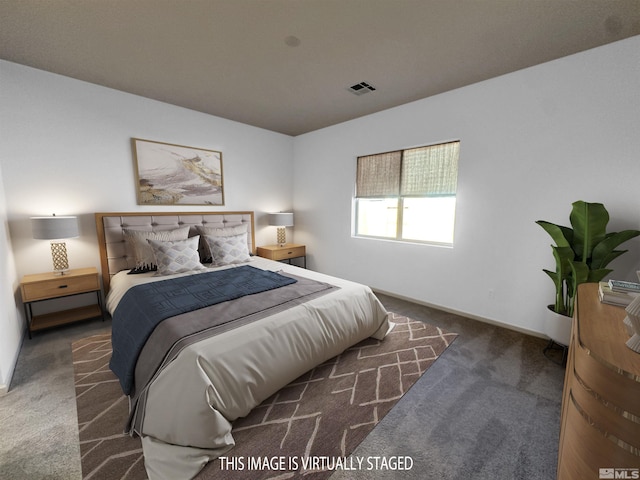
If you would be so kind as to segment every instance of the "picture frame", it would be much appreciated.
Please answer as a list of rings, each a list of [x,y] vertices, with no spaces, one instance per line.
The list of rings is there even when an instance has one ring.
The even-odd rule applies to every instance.
[[[132,145],[135,167],[136,194],[138,205],[201,205],[224,206],[224,193],[222,152],[218,151],[136,138],[132,138]]]

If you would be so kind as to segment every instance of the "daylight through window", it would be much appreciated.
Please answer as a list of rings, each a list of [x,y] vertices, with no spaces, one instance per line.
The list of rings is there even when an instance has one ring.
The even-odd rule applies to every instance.
[[[357,162],[357,170],[355,204],[355,234],[359,236],[374,237],[394,240],[423,242],[453,245],[459,149],[460,141],[358,157]]]

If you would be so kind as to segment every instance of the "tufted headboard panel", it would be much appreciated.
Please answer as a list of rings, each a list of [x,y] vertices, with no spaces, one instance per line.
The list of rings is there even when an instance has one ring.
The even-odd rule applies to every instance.
[[[95,217],[100,254],[102,277],[105,294],[109,291],[110,278],[121,270],[133,268],[135,264],[135,259],[122,233],[124,228],[146,231],[170,230],[188,225],[191,226],[189,236],[197,235],[196,226],[202,226],[220,228],[230,228],[247,223],[248,231],[247,237],[249,252],[255,253],[254,215],[252,211],[238,212],[136,212],[97,213]]]

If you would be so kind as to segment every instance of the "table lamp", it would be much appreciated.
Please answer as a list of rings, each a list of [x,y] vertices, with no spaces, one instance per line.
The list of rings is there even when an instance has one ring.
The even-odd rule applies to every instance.
[[[48,217],[31,217],[32,230],[33,238],[51,240],[51,249],[54,271],[59,274],[63,275],[65,270],[69,269],[66,245],[65,241],[54,241],[77,237],[79,236],[78,224],[76,216],[54,216]]]
[[[269,214],[269,225],[273,226],[277,226],[277,242],[279,246],[284,246],[286,243],[286,227],[294,226],[293,219],[293,213],[289,212],[280,212],[278,213],[273,213]]]

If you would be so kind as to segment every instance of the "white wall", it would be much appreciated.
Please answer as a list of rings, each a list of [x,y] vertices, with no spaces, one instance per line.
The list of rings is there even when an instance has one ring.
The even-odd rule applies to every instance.
[[[533,222],[539,218],[567,225],[572,201],[579,200],[604,203],[611,215],[610,230],[640,228],[639,161],[640,144],[640,36],[623,41],[294,138],[294,202],[296,214],[296,241],[308,244],[309,266],[327,273],[366,283],[377,289],[533,332],[543,332],[544,306],[553,301],[553,285],[541,269],[554,267],[548,235]],[[351,237],[351,210],[356,156],[452,140],[461,139],[455,242],[453,248],[402,244]],[[640,268],[640,238],[625,244],[631,251],[613,263],[615,277],[638,281],[634,272]]]
[[[0,212],[4,225],[8,225],[16,267],[7,259],[7,273],[3,269],[1,302],[13,297],[21,275],[52,270],[49,243],[32,239],[29,217],[35,215],[70,214],[79,216],[81,237],[67,242],[70,267],[99,266],[94,211],[211,211],[253,210],[256,214],[256,240],[257,244],[274,243],[275,229],[267,226],[266,212],[292,209],[292,137],[207,115],[0,60],[0,76],[2,107],[0,111],[0,163],[6,206]],[[133,137],[222,151],[226,206],[222,207],[195,207],[191,206],[141,207],[136,204],[133,155],[130,145]],[[14,330],[23,328],[21,314],[0,321],[0,372],[4,378],[9,358],[16,355],[20,342],[14,338]],[[0,257],[12,248],[0,238]],[[6,310],[15,310],[15,305],[8,305]]]
[[[0,360],[0,395],[7,393],[16,361],[23,332],[22,323],[19,319],[18,304],[14,294],[19,282],[16,272],[9,234],[7,218],[6,199],[2,178],[2,170],[0,165],[0,313]]]
[[[51,261],[48,244],[32,239],[29,217],[34,215],[71,214],[80,216],[81,238],[68,241],[70,268],[99,265],[93,213],[99,211],[145,211],[255,210],[259,227],[266,226],[265,212],[292,208],[291,181],[292,137],[268,131],[11,63],[1,62],[2,85],[6,93],[1,115],[7,115],[1,157],[7,200],[7,210],[18,275],[49,270]],[[226,206],[222,207],[196,207],[190,206],[140,207],[136,203],[131,137],[147,139],[222,151]],[[263,243],[275,234],[269,228],[257,228],[257,241]]]

